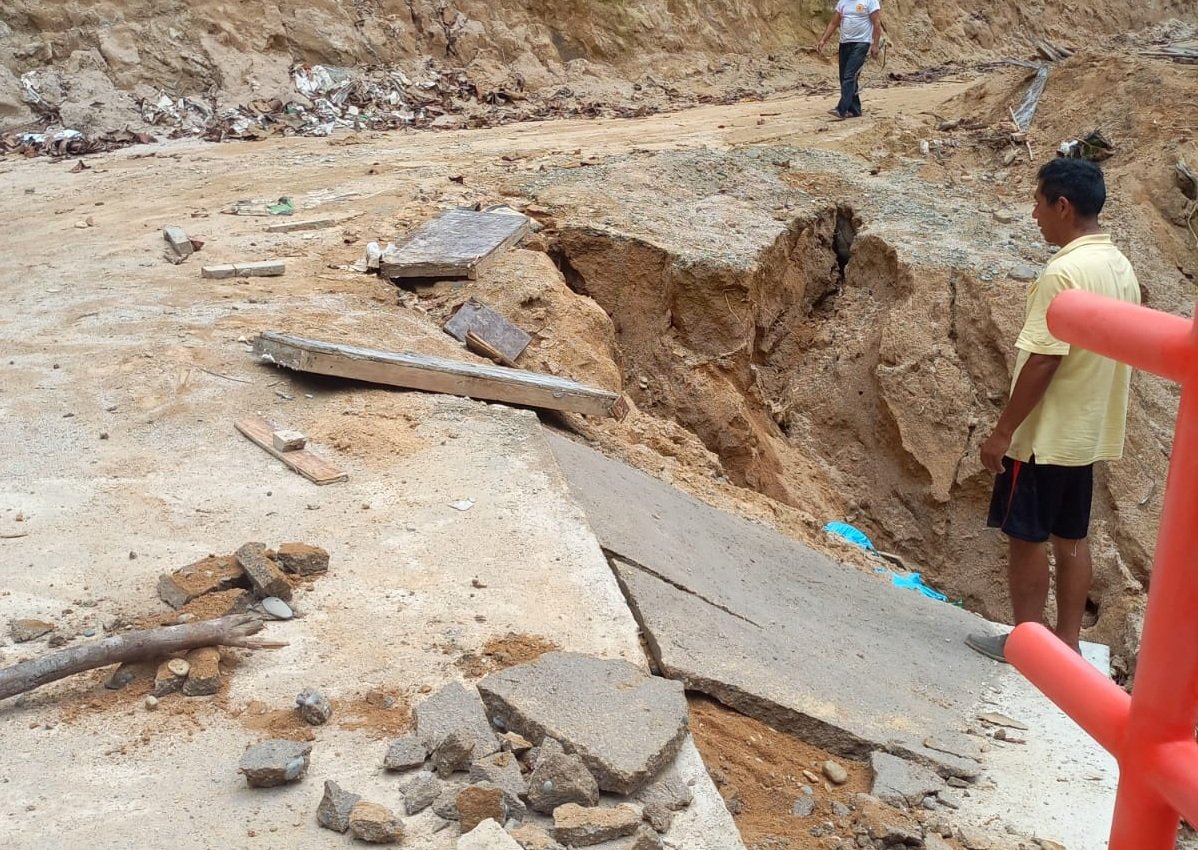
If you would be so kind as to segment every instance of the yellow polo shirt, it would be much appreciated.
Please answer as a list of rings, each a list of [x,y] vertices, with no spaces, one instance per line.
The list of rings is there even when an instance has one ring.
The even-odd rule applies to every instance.
[[[1141,300],[1140,286],[1130,263],[1106,234],[1081,237],[1065,246],[1051,259],[1028,293],[1025,323],[1016,343],[1019,352],[1013,381],[1017,380],[1030,354],[1058,355],[1064,357],[1043,398],[1014,434],[1008,457],[1027,462],[1034,454],[1037,464],[1081,466],[1122,457],[1131,373],[1131,367],[1059,340],[1049,332],[1046,315],[1054,296],[1067,289],[1080,289],[1138,304]]]

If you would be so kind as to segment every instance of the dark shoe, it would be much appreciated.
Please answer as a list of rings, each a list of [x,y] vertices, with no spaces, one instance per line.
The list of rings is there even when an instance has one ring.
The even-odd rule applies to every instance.
[[[969,634],[965,640],[967,646],[985,656],[1001,663],[1009,663],[1005,656],[1005,645],[1008,635],[997,636],[974,634]]]

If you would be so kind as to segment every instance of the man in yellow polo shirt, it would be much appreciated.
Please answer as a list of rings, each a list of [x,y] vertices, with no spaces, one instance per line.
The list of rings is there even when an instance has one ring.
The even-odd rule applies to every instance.
[[[997,476],[987,525],[1001,529],[1009,541],[1009,587],[1016,623],[1043,621],[1051,577],[1046,544],[1051,541],[1056,567],[1057,637],[1079,652],[1080,630],[1092,579],[1092,562],[1088,543],[1094,463],[1122,458],[1131,371],[1129,366],[1072,346],[1052,336],[1045,317],[1054,296],[1067,289],[1080,289],[1138,304],[1142,295],[1131,264],[1100,228],[1098,217],[1106,202],[1106,186],[1100,167],[1087,161],[1061,158],[1047,164],[1039,172],[1033,215],[1047,243],[1062,246],[1028,292],[1025,324],[1016,342],[1018,354],[1012,391],[994,431],[981,447],[982,465]],[[972,649],[1003,662],[1006,637],[970,634],[966,642]]]

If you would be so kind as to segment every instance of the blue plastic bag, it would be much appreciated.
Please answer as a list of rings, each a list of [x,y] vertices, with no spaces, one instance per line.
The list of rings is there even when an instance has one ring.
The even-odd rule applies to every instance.
[[[868,551],[872,551],[876,548],[867,535],[853,526],[846,523],[834,522],[828,524],[822,529],[828,533],[837,536]]]
[[[935,590],[924,583],[921,574],[917,572],[904,575],[892,572],[892,582],[894,586],[905,589],[915,590],[924,596],[939,601],[947,601],[947,596]]]

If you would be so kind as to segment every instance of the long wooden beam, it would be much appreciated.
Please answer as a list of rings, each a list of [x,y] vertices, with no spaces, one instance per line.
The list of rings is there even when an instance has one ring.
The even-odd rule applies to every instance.
[[[553,376],[496,366],[479,365],[407,352],[393,353],[303,338],[275,332],[263,332],[254,342],[255,353],[270,363],[299,371],[352,379],[402,388],[458,395],[477,399],[605,417],[623,418],[628,409],[627,402],[621,395]]]

